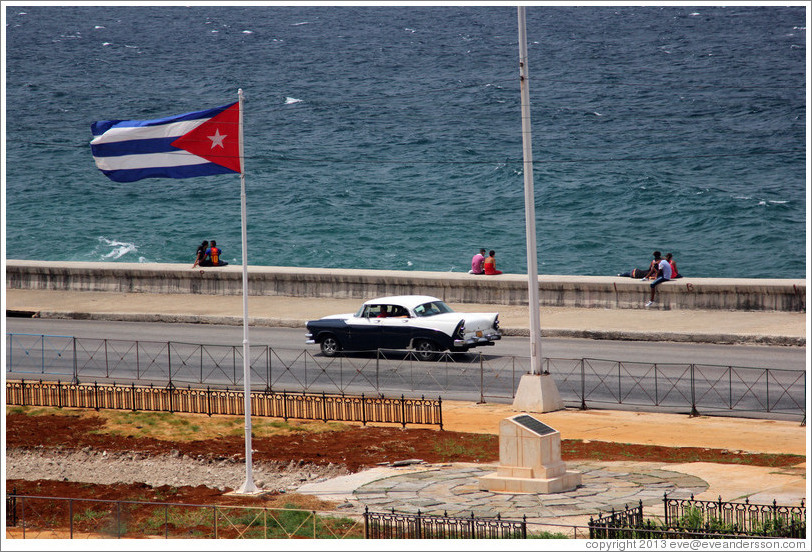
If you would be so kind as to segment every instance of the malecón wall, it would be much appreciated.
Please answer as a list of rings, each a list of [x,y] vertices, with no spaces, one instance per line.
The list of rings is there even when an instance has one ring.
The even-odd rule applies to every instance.
[[[367,299],[387,295],[419,294],[432,295],[451,303],[470,303],[520,305],[527,303],[528,289],[527,275],[520,274],[489,276],[454,273],[249,266],[249,294],[300,297],[322,297]],[[242,266],[233,266],[191,269],[187,264],[58,262],[6,260],[6,287],[12,289],[146,293],[174,293],[237,295],[242,294]],[[660,308],[803,312],[806,304],[806,281],[801,279],[683,278],[659,285],[657,300]],[[651,290],[647,282],[612,276],[584,276],[540,275],[539,280],[540,305],[591,308],[643,308]]]

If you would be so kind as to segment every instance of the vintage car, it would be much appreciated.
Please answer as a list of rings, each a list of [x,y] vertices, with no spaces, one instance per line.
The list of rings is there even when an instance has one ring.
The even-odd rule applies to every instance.
[[[363,351],[379,349],[413,349],[420,360],[432,360],[442,351],[464,352],[473,347],[494,345],[494,341],[501,339],[497,313],[457,313],[441,300],[435,297],[418,295],[407,295],[377,298],[365,302],[356,313],[333,315],[307,322],[307,344],[320,344],[323,355],[331,357],[342,351]]]

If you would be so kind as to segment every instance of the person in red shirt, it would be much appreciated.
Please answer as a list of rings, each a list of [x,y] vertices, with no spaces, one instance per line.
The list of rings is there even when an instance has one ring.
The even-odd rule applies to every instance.
[[[495,251],[490,249],[489,255],[485,260],[483,266],[485,275],[498,275],[504,272],[495,269]]]
[[[676,263],[673,259],[673,255],[670,252],[666,254],[666,259],[669,263],[671,265],[672,271],[672,275],[671,279],[681,278],[682,277],[678,272]]]

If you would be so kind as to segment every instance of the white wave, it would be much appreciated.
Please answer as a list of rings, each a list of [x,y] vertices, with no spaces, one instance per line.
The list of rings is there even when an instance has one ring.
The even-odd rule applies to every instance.
[[[105,42],[101,44],[103,45],[101,46],[108,46],[113,44],[110,42]]]
[[[98,237],[99,245],[96,249],[96,251],[100,256],[101,259],[110,259],[115,260],[120,258],[128,253],[137,252],[138,249],[136,245],[132,243],[111,240],[103,236]],[[101,252],[109,247],[111,249],[105,253]]]
[[[107,27],[100,25],[96,25],[95,27],[94,25],[94,29],[103,29]]]
[[[253,34],[253,31],[248,30],[244,30],[243,29],[242,34]]]
[[[411,33],[415,33],[416,31],[415,29],[409,28],[404,28],[404,30]]]
[[[786,200],[769,200],[769,203],[772,204],[783,204],[790,203]]]
[[[294,98],[292,97],[286,97],[285,99],[285,103],[286,105],[291,104],[302,102],[304,100]]]
[[[411,261],[407,261],[407,266],[413,266],[413,262]]]
[[[300,22],[291,24],[291,26],[298,26],[310,24],[310,22],[308,21],[302,21],[304,22]]]

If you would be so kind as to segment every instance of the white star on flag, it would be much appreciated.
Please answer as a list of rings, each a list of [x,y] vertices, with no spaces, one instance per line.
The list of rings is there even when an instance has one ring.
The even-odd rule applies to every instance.
[[[220,135],[219,128],[216,128],[215,135],[207,137],[213,142],[211,148],[213,149],[218,146],[220,147],[224,147],[223,142],[227,135]]]

